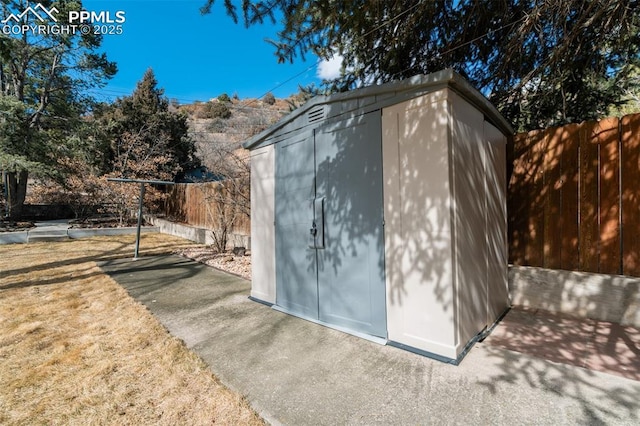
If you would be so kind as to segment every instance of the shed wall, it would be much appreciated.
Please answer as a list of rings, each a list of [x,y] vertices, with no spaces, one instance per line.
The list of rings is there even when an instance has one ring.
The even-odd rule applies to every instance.
[[[449,155],[449,114],[448,97],[449,91],[445,89],[384,109],[382,121],[383,135],[383,168],[385,219],[385,254],[387,301],[387,327],[389,340],[451,358],[456,358],[454,319],[452,255],[450,216]]]
[[[455,360],[475,336],[495,321],[508,305],[506,247],[506,137],[485,119],[484,114],[464,98],[448,88],[383,109],[383,167],[385,218],[385,252],[388,340]]]
[[[252,246],[251,250],[252,272],[252,284],[251,297],[270,303],[276,303],[275,250],[274,206],[275,198],[275,144],[251,151],[251,224]]]
[[[455,242],[454,258],[455,268],[455,296],[458,354],[463,350],[466,344],[480,332],[494,323],[506,309],[509,303],[507,275],[506,214],[506,137],[495,127],[485,120],[484,114],[460,96],[454,93],[450,95],[451,103],[452,154],[453,210]]]
[[[503,314],[510,304],[508,284],[508,255],[506,199],[507,189],[507,174],[506,170],[507,158],[506,150],[507,146],[507,138],[493,125],[485,121],[484,125],[485,157],[485,179],[487,199],[485,211],[487,232],[486,232],[488,256],[487,279],[488,286],[487,299],[487,324],[491,324]]]
[[[450,93],[452,143],[451,158],[451,174],[453,206],[452,213],[455,228],[453,261],[455,266],[454,291],[456,320],[457,324],[456,337],[457,352],[461,351],[468,341],[486,326],[487,277],[486,208],[485,172],[484,115],[479,110],[454,93]]]

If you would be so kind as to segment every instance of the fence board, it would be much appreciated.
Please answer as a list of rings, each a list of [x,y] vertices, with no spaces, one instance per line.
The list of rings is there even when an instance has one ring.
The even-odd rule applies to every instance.
[[[625,275],[640,276],[640,149],[640,113],[619,119],[615,118],[569,125],[561,128],[516,135],[513,154],[514,172],[510,181],[508,199],[509,213],[510,259],[514,264]],[[541,156],[545,162],[540,165]]]
[[[524,265],[536,265],[543,261],[544,223],[544,206],[542,193],[544,173],[544,148],[545,140],[543,131],[535,131],[527,134],[516,135],[514,139],[514,167],[509,186],[510,194],[508,201],[510,256],[511,262]]]
[[[578,226],[578,183],[579,179],[578,168],[578,160],[579,142],[581,126],[577,124],[572,124],[562,127],[562,142],[564,147],[562,155],[561,164],[562,175],[561,178],[561,210],[560,214],[562,249],[561,250],[561,264],[560,269],[571,270],[576,270],[579,266],[579,260],[578,243],[579,239]]]
[[[525,260],[526,238],[525,233],[526,225],[525,210],[529,205],[525,197],[523,187],[526,183],[524,159],[521,151],[523,151],[522,146],[526,146],[527,134],[520,134],[513,137],[513,167],[509,181],[508,188],[510,189],[507,203],[509,251],[509,262],[516,264],[526,264]]]
[[[544,153],[546,146],[546,141],[543,136],[545,134],[542,132],[536,136],[532,142],[528,172],[531,186],[530,192],[527,196],[531,203],[528,220],[526,260],[529,265],[538,265],[543,263],[544,259],[544,200],[546,196],[544,184]]]
[[[172,220],[185,223],[194,226],[212,230],[218,229],[220,223],[221,205],[218,204],[213,192],[220,188],[220,183],[216,182],[209,182],[207,183],[179,184],[173,185],[168,194],[165,204],[164,213]],[[230,231],[239,234],[250,235],[250,221],[248,217],[239,212]]]
[[[618,149],[619,133],[618,118],[610,118],[600,121],[594,129],[596,133],[592,136],[598,141],[599,149],[600,174],[599,209],[599,273],[616,274],[621,273],[620,227],[619,206],[620,201],[619,180],[619,154]]]
[[[622,249],[623,267],[623,273],[627,275],[640,276],[640,149],[640,113],[632,116],[622,117],[622,188],[621,192],[622,200],[622,235],[623,245]]]
[[[552,128],[547,130],[543,133],[543,137],[546,141],[544,152],[544,191],[545,197],[543,205],[544,217],[544,235],[543,252],[544,256],[543,263],[544,267],[553,269],[557,269],[561,267],[562,233],[562,224],[558,219],[561,215],[562,210],[561,183],[561,162],[563,151],[562,128]]]
[[[580,265],[580,270],[590,272],[599,272],[599,260],[598,193],[599,172],[598,151],[597,139],[594,140],[596,122],[583,123],[580,140],[580,178],[579,227],[580,239],[579,243]]]

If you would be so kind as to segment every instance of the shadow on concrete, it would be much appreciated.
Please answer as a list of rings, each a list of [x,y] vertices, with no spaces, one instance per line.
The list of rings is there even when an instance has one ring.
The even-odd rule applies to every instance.
[[[640,420],[640,382],[551,361],[491,345],[486,342],[478,343],[459,366],[455,367],[388,346],[384,346],[278,312],[266,306],[248,300],[250,286],[247,281],[175,256],[158,256],[133,262],[122,260],[107,261],[103,266],[110,275],[147,307],[173,335],[181,339],[202,358],[226,386],[246,396],[250,403],[266,420],[276,424],[384,424],[465,423],[519,424],[529,422],[544,424],[620,423],[635,424]]]
[[[591,370],[605,372],[640,381],[640,329],[615,323],[574,317],[531,308],[514,307],[496,328],[486,342],[490,345],[534,356],[558,363],[573,365]]]

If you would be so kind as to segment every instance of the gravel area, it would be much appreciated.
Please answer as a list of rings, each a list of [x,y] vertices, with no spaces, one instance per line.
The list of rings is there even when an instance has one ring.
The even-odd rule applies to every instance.
[[[249,280],[251,279],[251,261],[250,252],[247,251],[244,255],[236,255],[230,252],[224,253],[217,253],[214,249],[207,247],[196,247],[177,250],[176,254],[189,258],[224,271],[240,276]]]

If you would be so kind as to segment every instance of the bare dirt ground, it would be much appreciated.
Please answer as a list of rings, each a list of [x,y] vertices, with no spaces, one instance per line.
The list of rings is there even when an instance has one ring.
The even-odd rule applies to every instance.
[[[59,242],[0,246],[0,384],[0,424],[171,424],[263,424],[261,420],[242,397],[225,388],[200,359],[186,348],[183,342],[171,336],[143,306],[135,301],[96,265],[95,261],[132,256],[134,236],[118,236]],[[185,240],[160,234],[144,234],[141,243],[141,256],[166,253],[193,246]]]

